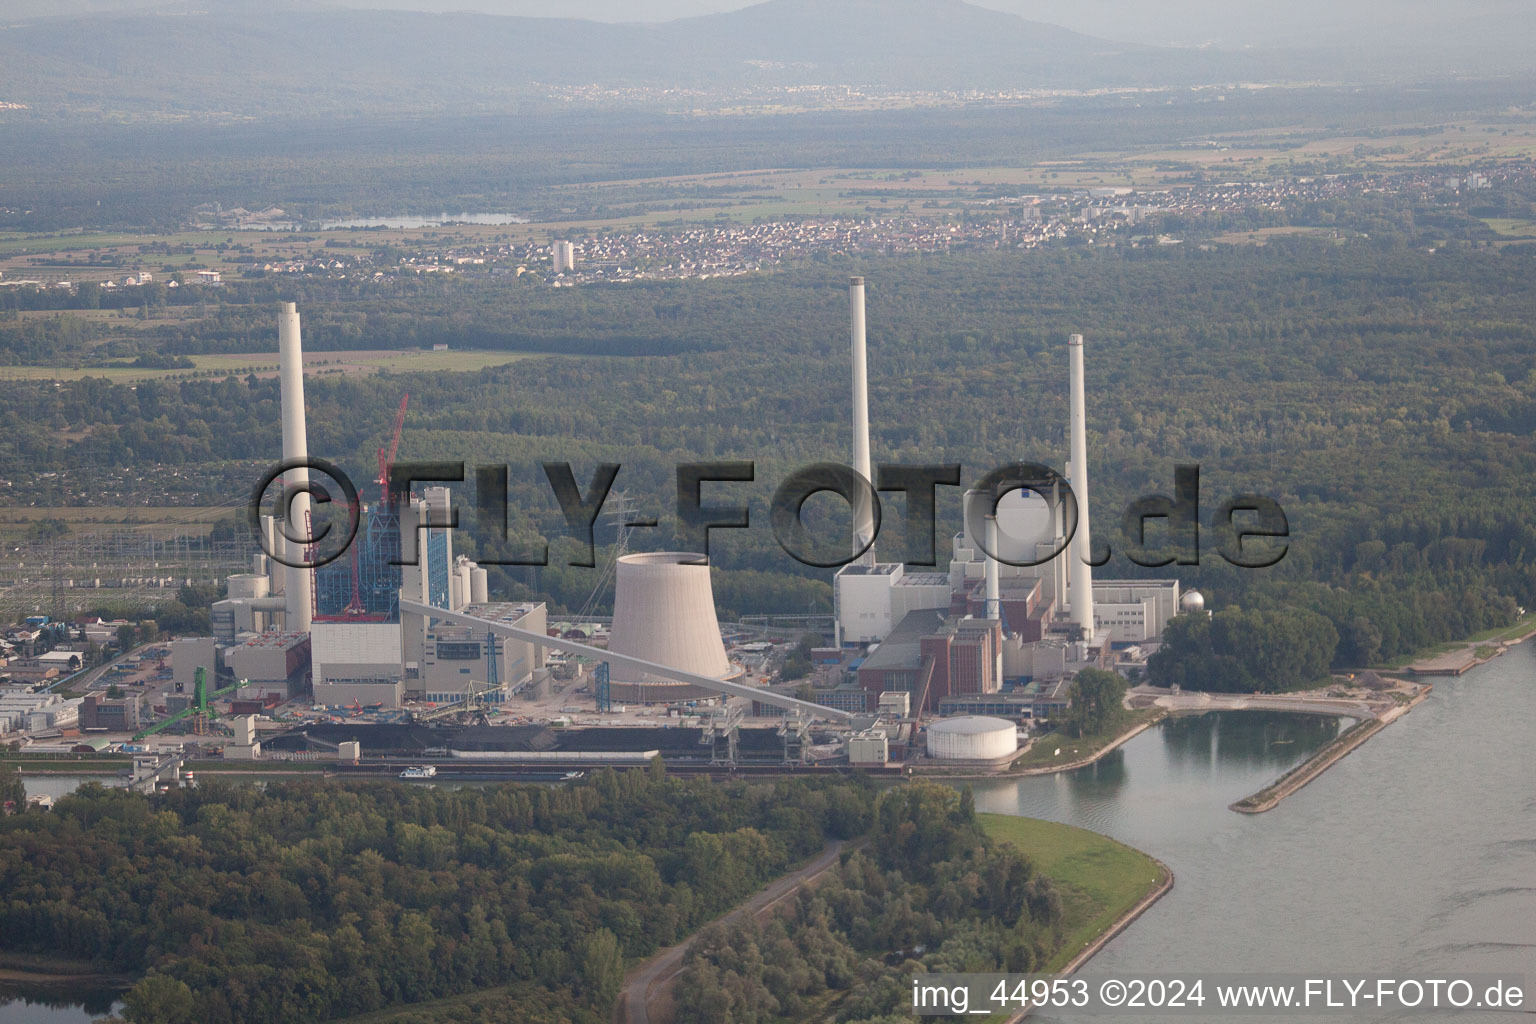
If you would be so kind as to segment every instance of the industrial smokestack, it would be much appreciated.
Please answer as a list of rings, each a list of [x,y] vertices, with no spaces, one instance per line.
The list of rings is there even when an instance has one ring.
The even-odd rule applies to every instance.
[[[283,455],[285,460],[307,458],[307,440],[303,385],[302,351],[300,333],[300,319],[295,303],[284,302],[279,313],[280,385],[282,416]],[[312,569],[289,566],[284,591],[286,600],[285,627],[289,632],[308,632],[311,626],[312,608],[311,599]],[[293,521],[288,524],[290,536],[309,537],[310,494],[301,490],[287,506]],[[309,480],[307,468],[289,470],[284,485],[291,494],[295,488],[307,487]],[[301,545],[288,544],[289,552],[302,552]],[[302,557],[290,555],[289,561],[300,561]]]
[[[1074,555],[1068,563],[1072,587],[1071,604],[1073,619],[1080,628],[1083,640],[1092,641],[1094,632],[1090,527],[1087,462],[1083,335],[1073,334],[1069,339],[1070,373],[1070,459],[1069,480],[1077,502],[1078,510],[1077,528],[1074,538]]]
[[[995,556],[999,545],[997,518],[995,514],[986,515],[986,546],[994,555],[985,554],[985,574],[986,618],[995,621],[1000,620],[1000,595],[999,562]]]
[[[873,485],[870,448],[864,278],[851,276],[849,286],[852,363],[852,386],[854,469]],[[858,551],[874,540],[873,510],[867,501],[860,499],[854,506],[854,550]],[[858,558],[858,564],[875,564],[873,546]]]

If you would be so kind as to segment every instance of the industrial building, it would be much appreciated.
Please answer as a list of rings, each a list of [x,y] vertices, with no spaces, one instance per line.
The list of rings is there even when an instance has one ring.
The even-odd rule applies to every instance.
[[[66,699],[54,692],[35,692],[25,687],[0,687],[0,736],[23,731],[35,733],[73,727],[78,723],[79,710],[82,702],[80,698]]]
[[[543,647],[460,624],[436,621],[426,629],[422,659],[417,672],[410,677],[408,695],[433,704],[450,704],[477,699],[492,703],[502,703],[510,691],[522,686],[545,668]],[[542,633],[548,626],[544,603],[464,604],[464,613]]]
[[[1003,493],[994,506],[989,493],[966,492],[962,529],[953,536],[948,573],[908,573],[902,564],[876,561],[856,525],[853,560],[834,576],[834,619],[839,643],[845,647],[870,646],[870,653],[857,670],[860,690],[913,692],[918,712],[961,706],[957,701],[1041,680],[1062,679],[1085,667],[1112,667],[1112,653],[1157,638],[1181,606],[1178,580],[1095,580],[1088,559],[1090,543],[1083,338],[1074,334],[1068,339],[1070,456],[1066,471],[1074,501],[1049,479]],[[856,278],[850,288],[854,388],[854,461],[867,474],[869,454],[862,281]],[[998,656],[985,665],[968,651],[979,643]],[[1019,701],[1019,716],[1039,714],[1034,701]],[[994,622],[998,630],[983,642],[985,631],[967,623]],[[839,698],[834,687],[817,688],[816,700]]]
[[[172,640],[170,644],[173,680],[179,692],[192,692],[197,669],[202,668],[208,678],[215,678],[217,674],[219,651],[217,638],[211,637],[183,637]]]
[[[269,632],[257,635],[226,651],[225,662],[230,672],[243,683],[238,692],[239,698],[256,699],[274,696],[287,700],[303,692],[311,664],[311,639],[308,633]]]
[[[868,694],[871,705],[884,692],[902,692],[910,695],[912,709],[934,712],[942,699],[953,695],[996,693],[1001,685],[1000,665],[1002,642],[1001,624],[995,620],[955,617],[940,609],[909,612],[891,633],[858,665],[858,686]]]
[[[813,652],[810,677],[763,687],[749,685],[722,642],[706,557],[683,552],[619,552],[614,561],[613,615],[605,650],[570,634],[550,636],[544,604],[490,602],[487,571],[454,553],[449,488],[429,486],[416,494],[390,494],[387,483],[396,448],[379,451],[379,500],[358,503],[359,533],[346,556],[314,570],[258,556],[248,572],[229,577],[229,597],[214,606],[214,638],[186,642],[185,653],[194,668],[212,660],[248,683],[242,698],[292,697],[309,685],[318,708],[410,709],[417,723],[457,716],[460,726],[387,736],[346,725],[346,737],[310,728],[282,739],[290,749],[336,750],[354,741],[369,753],[427,751],[463,760],[642,761],[656,755],[715,764],[756,758],[796,763],[827,754],[807,729],[814,718],[845,723],[830,739],[854,764],[877,766],[901,759],[927,726],[928,756],[946,761],[995,763],[1017,751],[1017,723],[1062,713],[1075,671],[1114,663],[1112,652],[1156,637],[1182,605],[1177,580],[1095,580],[1087,562],[1090,535],[1082,337],[1068,341],[1071,456],[1066,468],[1074,501],[1044,480],[1041,494],[1015,488],[996,501],[975,490],[964,495],[964,526],[952,537],[947,570],[917,571],[875,558],[873,507],[854,497],[851,560],[833,578],[835,644]],[[537,692],[547,677],[546,649],[595,665],[589,689],[599,714],[626,704],[697,704],[711,706],[680,729],[475,727],[512,696]],[[863,280],[849,281],[854,469],[872,481]],[[279,324],[285,457],[306,454],[298,313],[286,303]],[[268,551],[296,550],[281,519],[261,520]],[[780,724],[744,727],[742,704],[713,707],[726,696],[749,697],[753,715],[781,715]],[[556,270],[572,268],[575,256],[568,242],[553,247]],[[397,446],[406,406],[402,401],[393,436]],[[308,497],[289,506],[300,517]],[[257,756],[253,740],[235,745]],[[753,672],[770,670],[766,655]]]
[[[118,699],[108,699],[104,693],[94,692],[84,695],[79,712],[79,725],[82,730],[117,732],[136,732],[141,723],[141,697],[130,692]]]

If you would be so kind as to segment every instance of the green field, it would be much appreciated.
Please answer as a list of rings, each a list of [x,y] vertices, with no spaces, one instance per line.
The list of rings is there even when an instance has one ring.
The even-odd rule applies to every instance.
[[[1039,870],[1053,880],[1063,895],[1063,943],[1061,949],[1045,969],[1056,972],[1157,886],[1163,870],[1152,857],[1098,833],[1055,822],[998,814],[977,814],[977,819],[990,837],[1013,844],[1026,853]]]
[[[1536,239],[1536,221],[1510,218],[1482,218],[1484,223],[1492,230],[1500,235],[1517,239]]]
[[[544,353],[474,350],[426,351],[419,350],[363,350],[355,351],[314,352],[305,356],[308,374],[332,372],[348,374],[368,374],[384,370],[400,373],[423,372],[474,372],[524,359],[552,355]],[[229,353],[192,356],[196,369],[148,369],[129,367],[97,367],[67,368],[40,366],[0,366],[0,380],[78,380],[86,378],[104,378],[117,382],[184,378],[201,373],[271,376],[277,373],[277,354],[273,352]]]

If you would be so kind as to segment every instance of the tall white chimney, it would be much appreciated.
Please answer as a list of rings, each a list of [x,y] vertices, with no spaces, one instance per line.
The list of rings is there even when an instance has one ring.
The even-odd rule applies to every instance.
[[[1069,480],[1078,505],[1078,522],[1073,544],[1074,551],[1069,563],[1072,614],[1085,641],[1093,640],[1094,630],[1090,528],[1087,462],[1083,335],[1073,334],[1069,339],[1070,373],[1070,455]]]
[[[993,555],[987,555],[984,551],[985,566],[986,619],[997,621],[1001,619],[1000,596],[999,562]],[[995,514],[988,514],[986,518],[986,547],[995,554],[999,545],[997,518]]]
[[[852,385],[854,469],[873,485],[870,449],[868,389],[866,345],[865,292],[863,277],[851,277],[849,286],[852,363]],[[867,501],[859,500],[854,507],[854,549],[858,550],[871,542],[874,534],[873,510]],[[875,557],[872,546],[857,560],[858,564],[874,565]]]
[[[303,385],[302,351],[300,333],[300,317],[293,302],[284,302],[279,313],[280,385],[283,451],[284,459],[307,459],[307,440]],[[311,597],[312,569],[289,566],[286,572],[285,599],[285,628],[291,632],[308,632],[311,626],[312,610]],[[297,495],[287,507],[293,518],[288,533],[302,537],[310,536],[309,514],[311,507],[310,494],[304,492]],[[284,486],[290,489],[309,484],[308,470],[301,468],[288,471]],[[302,561],[302,545],[288,544],[289,561]]]

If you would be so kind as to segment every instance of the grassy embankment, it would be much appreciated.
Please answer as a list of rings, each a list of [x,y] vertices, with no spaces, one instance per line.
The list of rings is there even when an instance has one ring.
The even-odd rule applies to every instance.
[[[1035,737],[1029,749],[1012,763],[1010,770],[1015,772],[1060,766],[1064,768],[1097,756],[1132,729],[1140,725],[1154,723],[1166,713],[1161,708],[1149,708],[1127,713],[1110,729],[1076,738],[1054,732],[1046,733]]]
[[[1476,633],[1460,641],[1450,641],[1431,645],[1373,666],[1378,671],[1402,671],[1407,665],[1469,647],[1474,647],[1476,655],[1481,661],[1492,655],[1492,650],[1484,652],[1483,648],[1518,640],[1536,632],[1536,610],[1528,612],[1508,627],[1497,627]]]
[[[999,814],[977,814],[977,819],[989,836],[1015,845],[1027,854],[1039,870],[1054,881],[1063,898],[1062,945],[1045,967],[1048,972],[1061,969],[1162,883],[1165,869],[1152,857],[1098,833],[1054,822]]]
[[[132,767],[131,755],[71,755],[41,754],[0,750],[0,765],[14,765],[23,772],[31,774],[97,774],[110,775]]]

